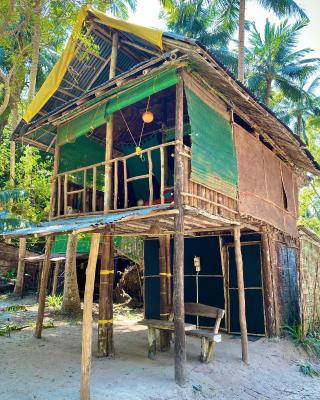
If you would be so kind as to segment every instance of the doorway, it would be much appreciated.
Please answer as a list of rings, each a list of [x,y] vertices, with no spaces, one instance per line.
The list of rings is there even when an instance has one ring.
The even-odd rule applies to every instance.
[[[246,312],[247,326],[248,334],[255,335],[266,335],[264,307],[262,273],[261,250],[261,246],[260,242],[242,242],[241,246],[243,262],[243,267],[245,294]],[[240,333],[238,292],[236,264],[234,246],[233,244],[227,245],[228,265],[227,294],[228,292],[228,332],[237,334]]]

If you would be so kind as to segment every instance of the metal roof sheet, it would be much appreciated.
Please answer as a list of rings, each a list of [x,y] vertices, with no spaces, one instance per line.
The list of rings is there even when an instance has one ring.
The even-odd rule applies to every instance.
[[[128,210],[120,212],[114,212],[102,215],[97,215],[78,217],[66,219],[59,219],[51,221],[47,221],[31,227],[7,231],[3,233],[3,237],[20,237],[36,235],[37,236],[52,235],[77,231],[87,228],[92,228],[92,230],[105,227],[107,225],[124,219],[128,220],[132,217],[141,216],[146,216],[154,211],[169,209],[171,204],[164,204],[162,205],[158,205],[132,210]]]

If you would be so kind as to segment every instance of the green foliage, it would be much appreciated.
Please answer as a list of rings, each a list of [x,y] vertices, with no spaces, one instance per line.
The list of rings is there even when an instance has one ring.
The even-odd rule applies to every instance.
[[[18,331],[23,329],[27,327],[28,326],[24,326],[16,324],[7,324],[0,326],[0,336],[10,336],[10,333],[13,331]]]
[[[51,295],[47,296],[46,300],[49,307],[58,308],[61,306],[63,297],[62,294],[57,294],[59,295]]]
[[[319,68],[319,58],[307,58],[305,57],[313,51],[308,48],[297,50],[297,45],[301,29],[307,25],[308,19],[303,19],[290,24],[285,20],[278,25],[270,23],[267,18],[263,34],[258,31],[254,23],[251,26],[251,33],[249,39],[249,47],[247,50],[246,61],[248,65],[247,83],[250,89],[263,101],[268,104],[275,90],[280,90],[284,96],[296,102],[301,100],[304,93],[299,86],[299,82],[304,82],[317,72]]]
[[[314,366],[310,363],[305,363],[307,364],[298,364],[299,366],[299,370],[303,375],[311,377],[320,377],[320,368],[318,368]]]
[[[320,358],[320,327],[316,328],[318,329],[309,330],[304,338],[302,330],[302,325],[294,323],[292,325],[284,327],[284,331],[289,334],[296,345],[301,345],[308,355],[313,356]]]
[[[17,304],[15,305],[8,306],[3,309],[2,310],[2,311],[7,312],[11,312],[24,311],[26,310],[26,306]]]

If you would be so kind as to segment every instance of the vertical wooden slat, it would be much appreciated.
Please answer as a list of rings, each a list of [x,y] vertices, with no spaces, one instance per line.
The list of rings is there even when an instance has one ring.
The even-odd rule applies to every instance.
[[[169,314],[168,295],[167,291],[168,291],[167,279],[166,250],[166,237],[163,235],[159,237],[159,261],[160,283],[160,319],[164,320],[168,320]],[[161,351],[167,351],[170,347],[170,342],[171,334],[163,330],[160,334],[160,345]]]
[[[96,183],[97,177],[97,168],[95,165],[93,168],[93,180],[92,197],[92,211],[95,212],[96,210],[96,187],[97,181]]]
[[[153,167],[151,151],[149,151],[147,152],[148,162],[148,167],[149,185],[149,205],[152,205],[153,203]]]
[[[83,172],[83,211],[85,214],[86,210],[86,203],[87,197],[86,198],[87,181],[87,172],[86,168]]]
[[[58,189],[58,193],[57,210],[56,215],[59,216],[60,216],[61,210],[61,177],[59,174],[57,181]]]
[[[52,289],[52,293],[50,294],[54,295],[56,294],[58,283],[59,272],[61,263],[60,261],[56,261],[55,264],[53,280]]]
[[[128,208],[128,190],[127,173],[127,165],[126,160],[123,160],[124,178],[124,207],[125,209]]]
[[[161,170],[160,177],[161,175],[160,182],[160,196],[161,204],[164,204],[164,195],[165,177],[165,167],[164,152],[164,148],[162,147],[160,147],[160,166]]]
[[[244,285],[243,266],[243,262],[241,250],[240,233],[240,227],[236,227],[234,230],[234,236],[235,252],[237,275],[238,292],[239,300],[239,319],[241,335],[242,358],[243,362],[248,363],[248,347],[247,324],[246,318],[245,295]]]
[[[81,362],[81,377],[80,400],[90,400],[90,382],[91,366],[92,334],[92,315],[93,297],[95,277],[95,273],[98,254],[100,238],[100,234],[94,232],[92,235],[89,258],[86,273],[85,292],[84,296],[83,317],[82,349]]]
[[[56,182],[56,178],[58,173],[60,158],[60,146],[57,145],[57,142],[55,145],[54,160],[53,171],[51,185],[50,209],[49,214],[49,219],[50,219],[56,215],[56,208],[57,204],[56,199],[56,188],[57,190]]]
[[[68,174],[64,174],[64,215],[67,215],[68,197]]]
[[[175,138],[177,142],[175,149],[174,182],[175,187],[174,194],[174,204],[179,213],[175,215],[174,224],[174,286],[173,301],[174,317],[175,339],[175,380],[177,384],[184,385],[186,380],[186,348],[184,318],[185,317],[184,306],[184,217],[182,197],[181,193],[183,184],[183,163],[181,155],[183,140],[183,81],[181,80],[176,86]]]
[[[118,160],[115,160],[114,165],[114,210],[118,209],[117,208],[118,198]]]

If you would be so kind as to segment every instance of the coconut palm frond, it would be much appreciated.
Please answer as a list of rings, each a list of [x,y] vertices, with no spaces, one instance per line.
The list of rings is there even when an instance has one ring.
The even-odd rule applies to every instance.
[[[3,203],[5,203],[11,200],[16,201],[27,198],[28,196],[28,192],[22,189],[12,189],[10,190],[6,190],[0,191],[0,204]]]

